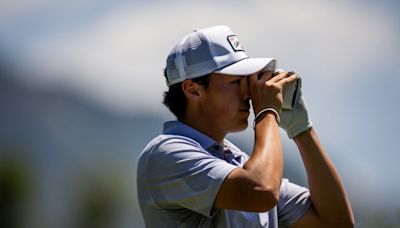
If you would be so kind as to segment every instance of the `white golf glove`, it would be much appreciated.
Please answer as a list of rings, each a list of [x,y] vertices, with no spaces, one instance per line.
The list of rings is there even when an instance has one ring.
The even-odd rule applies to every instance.
[[[301,82],[301,78],[298,78],[298,82],[297,90],[296,94],[294,98],[294,105],[292,109],[288,109],[282,108],[280,116],[280,122],[279,126],[285,130],[289,138],[293,138],[299,134],[307,130],[312,128],[312,123],[309,119],[305,101],[302,94]]]

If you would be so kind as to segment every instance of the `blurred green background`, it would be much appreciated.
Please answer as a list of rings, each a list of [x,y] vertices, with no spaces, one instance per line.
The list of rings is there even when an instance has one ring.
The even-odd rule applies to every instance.
[[[161,103],[162,94],[166,87],[162,72],[167,53],[180,38],[195,29],[220,24],[229,25],[238,36],[249,56],[256,57],[274,57],[278,59],[278,67],[297,71],[303,79],[303,86],[313,122],[322,142],[339,170],[352,204],[358,227],[400,227],[400,195],[398,138],[400,109],[400,75],[398,55],[400,51],[399,2],[394,0],[372,1],[260,1],[107,1],[103,0],[69,1],[31,0],[10,1],[4,0],[0,4],[0,227],[122,227],[144,227],[136,197],[136,172],[137,160],[143,148],[150,139],[161,132],[163,122],[174,118]],[[294,182],[306,185],[304,170],[295,146],[282,131],[284,139],[285,175]],[[245,151],[252,151],[252,130],[228,136]]]

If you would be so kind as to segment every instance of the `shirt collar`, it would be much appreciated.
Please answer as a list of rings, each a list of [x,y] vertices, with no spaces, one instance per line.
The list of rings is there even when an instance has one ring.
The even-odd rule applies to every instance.
[[[192,139],[196,141],[205,149],[218,157],[223,157],[224,149],[228,149],[232,152],[234,157],[236,158],[242,155],[236,151],[236,147],[234,147],[232,143],[225,139],[224,140],[224,147],[218,144],[217,142],[206,135],[180,121],[166,121],[164,125],[163,133],[166,134],[181,135]]]
[[[164,123],[164,128],[163,133],[166,134],[180,135],[183,136],[190,138],[198,142],[204,149],[208,149],[215,144],[217,144],[215,140],[212,139],[206,135],[187,125],[179,121],[169,121]]]

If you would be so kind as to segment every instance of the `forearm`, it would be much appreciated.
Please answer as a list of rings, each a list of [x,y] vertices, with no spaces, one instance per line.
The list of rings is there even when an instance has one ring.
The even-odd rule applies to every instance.
[[[253,151],[248,161],[245,163],[243,168],[249,172],[261,185],[275,192],[275,194],[279,194],[279,190],[283,171],[283,166],[282,149],[279,130],[274,114],[268,112],[259,123],[257,123],[255,130],[255,141]]]
[[[313,204],[315,210],[322,222],[326,224],[354,224],[354,219],[352,213],[351,207],[338,173],[334,165],[324,150],[318,139],[314,129],[312,129],[302,133],[294,138],[295,142],[299,149],[306,169],[311,197]]]
[[[297,75],[293,74],[283,73],[274,76],[272,70],[268,70],[259,74],[254,74],[248,77],[249,89],[249,93],[257,122],[255,126],[255,141],[253,151],[249,159],[243,167],[247,171],[263,186],[271,189],[276,199],[278,199],[283,170],[282,148],[278,123],[280,122],[279,111],[281,110],[283,102],[283,88],[297,79]]]

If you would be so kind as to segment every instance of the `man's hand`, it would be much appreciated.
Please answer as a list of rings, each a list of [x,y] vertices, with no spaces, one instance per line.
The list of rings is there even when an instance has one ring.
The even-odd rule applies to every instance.
[[[293,138],[303,132],[307,130],[312,128],[312,123],[309,119],[305,101],[302,94],[301,82],[301,78],[298,78],[298,87],[297,92],[295,98],[294,106],[292,110],[286,109],[282,109],[281,116],[281,121],[279,126],[285,130],[289,138]],[[283,73],[279,74],[280,75]]]
[[[292,82],[296,80],[297,75],[290,75],[286,72],[275,76],[273,76],[272,71],[267,71],[265,72],[260,72],[258,76],[256,74],[249,76],[249,81],[250,95],[252,102],[254,113],[257,114],[261,110],[265,108],[272,108],[279,112],[280,112],[283,104],[283,88]]]

